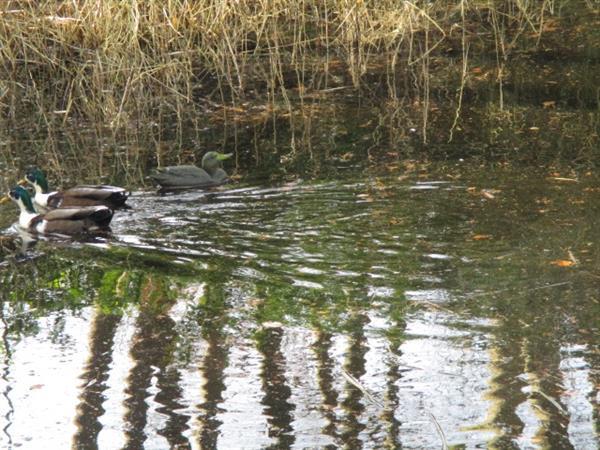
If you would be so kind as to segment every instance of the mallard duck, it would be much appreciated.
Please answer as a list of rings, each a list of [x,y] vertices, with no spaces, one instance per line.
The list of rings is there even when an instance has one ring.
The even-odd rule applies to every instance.
[[[103,205],[113,209],[123,206],[127,199],[129,194],[124,188],[105,185],[81,185],[62,191],[49,192],[48,184],[45,175],[40,169],[35,168],[27,171],[25,178],[27,182],[33,186],[35,190],[34,203],[45,211],[50,209],[70,207]]]
[[[158,169],[156,173],[151,175],[151,178],[164,189],[208,188],[224,184],[229,177],[222,167],[222,161],[227,159],[233,155],[230,153],[226,154],[213,151],[209,151],[203,156],[201,164],[201,168],[191,165],[170,166]]]
[[[52,210],[45,214],[38,214],[35,210],[30,196],[27,190],[20,186],[16,186],[10,191],[8,195],[12,201],[18,205],[20,209],[20,214],[18,223],[19,227],[25,230],[42,234],[66,234],[70,235],[98,231],[108,230],[108,228],[113,216],[113,210],[106,206],[101,205],[80,207],[62,208]]]

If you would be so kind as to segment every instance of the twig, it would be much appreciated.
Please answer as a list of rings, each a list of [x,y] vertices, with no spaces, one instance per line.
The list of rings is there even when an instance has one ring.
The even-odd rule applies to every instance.
[[[531,391],[540,395],[550,402],[553,406],[555,406],[558,411],[565,416],[567,416],[568,412],[553,398],[538,389]]]
[[[464,89],[467,77],[468,63],[468,56],[469,46],[466,40],[466,27],[464,5],[464,0],[461,2],[462,34],[461,43],[463,59],[461,81],[458,99],[458,103],[455,112],[455,117],[452,125],[450,129],[448,143],[452,142],[453,138],[453,133],[457,125],[460,118],[460,112],[461,112]]]
[[[434,415],[430,412],[428,412],[428,414],[433,422],[436,429],[436,431],[442,442],[442,450],[448,450],[448,446],[446,438],[442,428],[438,421],[436,419]]]
[[[381,402],[374,397],[358,380],[351,375],[345,370],[341,369],[342,374],[346,380],[360,390],[365,396],[369,400],[374,404],[382,408],[385,406]]]

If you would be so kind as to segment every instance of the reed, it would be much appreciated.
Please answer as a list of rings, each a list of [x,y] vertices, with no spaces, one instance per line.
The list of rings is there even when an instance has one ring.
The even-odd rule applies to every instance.
[[[490,36],[487,43],[473,42],[483,51],[493,50],[497,58],[497,77],[502,90],[503,66],[519,39],[535,34],[534,44],[542,32],[545,18],[558,12],[563,1],[549,0],[540,2],[464,0],[437,2],[382,0],[206,0],[126,1],[109,0],[39,1],[4,1],[0,7],[0,107],[7,117],[16,118],[35,112],[42,124],[64,123],[73,118],[113,128],[125,127],[166,117],[176,117],[181,124],[185,116],[209,112],[245,112],[250,104],[268,104],[272,112],[289,113],[309,95],[333,93],[342,88],[361,93],[376,91],[391,99],[417,97],[426,111],[433,58],[457,43],[465,50],[464,39],[475,36]],[[468,74],[465,66],[462,76],[462,84]]]

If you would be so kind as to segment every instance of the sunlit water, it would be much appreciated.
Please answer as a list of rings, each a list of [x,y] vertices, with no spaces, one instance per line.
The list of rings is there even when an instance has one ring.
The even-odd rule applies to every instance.
[[[0,448],[249,448],[441,448],[445,444],[459,448],[598,448],[600,370],[599,365],[599,196],[597,180],[560,181],[526,170],[476,171],[454,168],[452,177],[359,176],[333,182],[299,182],[286,185],[231,187],[213,192],[192,191],[162,196],[151,192],[135,192],[129,202],[132,208],[115,214],[111,236],[84,243],[42,241],[28,250],[26,259],[7,258],[1,270],[3,345],[0,379]],[[10,205],[0,213],[7,224],[17,211]]]

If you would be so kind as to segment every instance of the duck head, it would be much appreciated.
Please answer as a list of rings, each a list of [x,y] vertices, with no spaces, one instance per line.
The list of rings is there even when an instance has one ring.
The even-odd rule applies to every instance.
[[[202,168],[208,173],[212,175],[217,169],[222,168],[222,161],[223,161],[229,158],[234,154],[228,152],[227,154],[214,151],[209,151],[203,156],[202,161]]]
[[[25,177],[26,181],[30,184],[35,188],[36,192],[44,193],[48,193],[48,184],[46,178],[44,174],[39,168],[33,168],[28,170]]]
[[[12,201],[16,203],[20,208],[22,210],[24,210],[30,213],[36,213],[30,196],[27,190],[20,186],[17,186],[10,190],[8,195]]]

